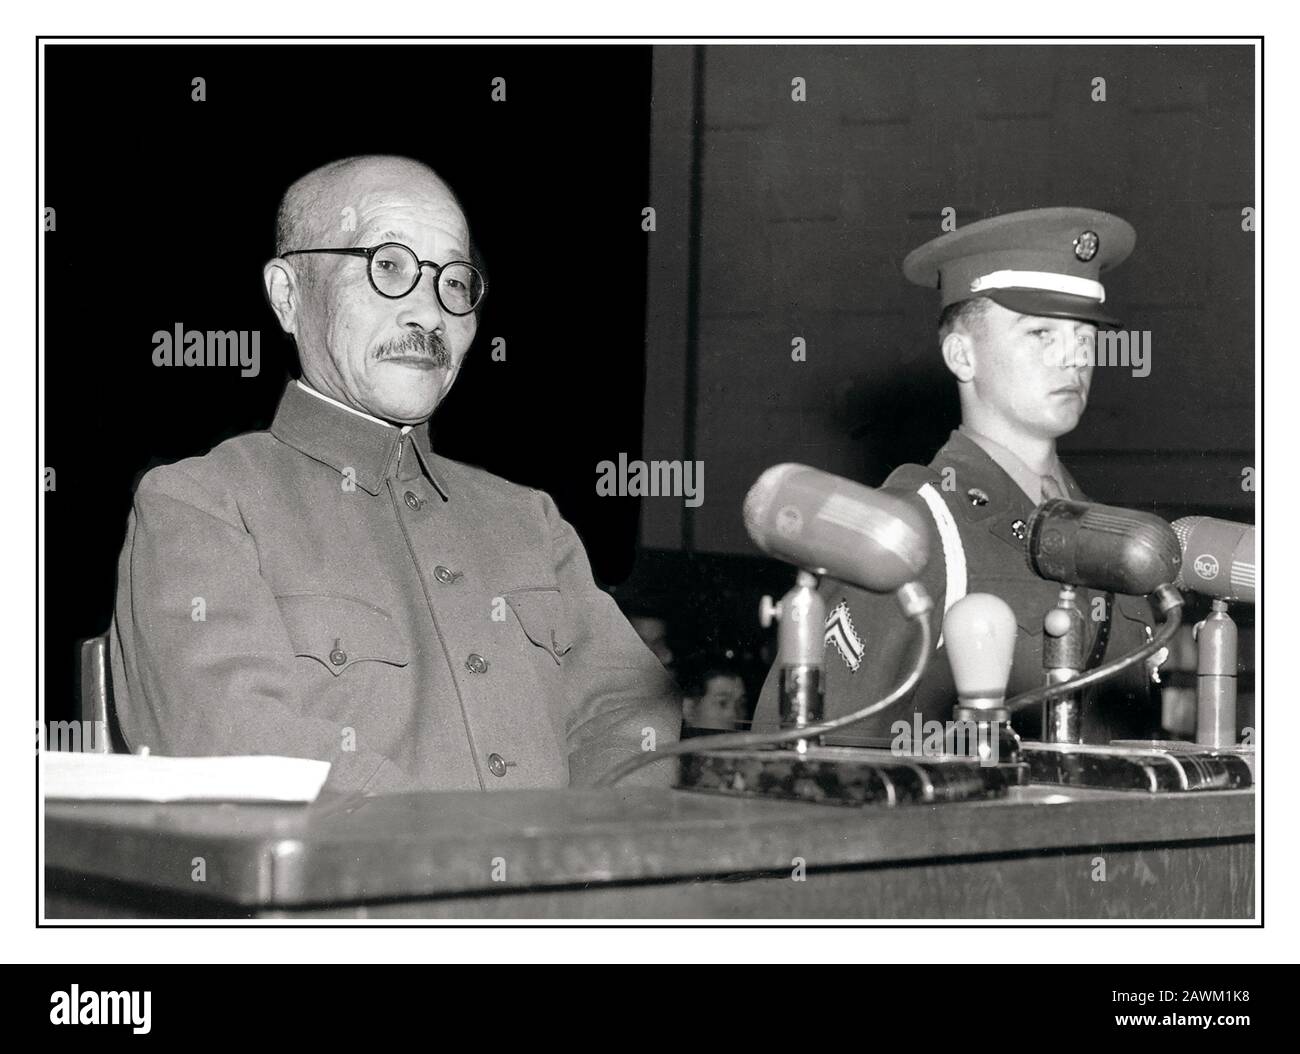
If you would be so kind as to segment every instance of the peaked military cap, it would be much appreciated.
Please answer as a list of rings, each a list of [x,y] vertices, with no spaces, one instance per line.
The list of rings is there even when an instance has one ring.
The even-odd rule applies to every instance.
[[[1099,276],[1123,261],[1133,250],[1137,234],[1131,224],[1109,213],[1084,208],[1058,207],[1015,212],[979,221],[942,235],[912,251],[903,262],[904,275],[913,283],[941,290],[944,307],[982,295],[1010,310],[1026,315],[1080,319],[1113,326],[1119,323],[1104,306],[1107,297]]]

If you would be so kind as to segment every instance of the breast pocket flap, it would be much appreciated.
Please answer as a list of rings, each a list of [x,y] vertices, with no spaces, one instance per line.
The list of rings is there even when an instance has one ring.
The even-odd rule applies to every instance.
[[[526,637],[535,645],[545,650],[559,664],[572,647],[572,639],[567,627],[562,599],[558,589],[541,588],[517,590],[504,594],[504,599],[515,615]]]
[[[322,594],[292,594],[276,597],[296,655],[316,660],[335,676],[340,676],[356,664],[373,661],[405,667],[409,661],[410,647],[402,631],[386,612],[357,598]]]

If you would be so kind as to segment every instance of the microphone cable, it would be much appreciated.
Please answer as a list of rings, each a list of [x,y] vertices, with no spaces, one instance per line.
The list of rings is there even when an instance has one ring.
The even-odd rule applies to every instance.
[[[1164,621],[1152,640],[1127,655],[1096,668],[1072,680],[1032,690],[1008,700],[1006,705],[1009,710],[1020,710],[1089,687],[1148,658],[1170,642],[1182,623],[1183,596],[1171,585],[1160,585],[1152,596],[1157,598]]]

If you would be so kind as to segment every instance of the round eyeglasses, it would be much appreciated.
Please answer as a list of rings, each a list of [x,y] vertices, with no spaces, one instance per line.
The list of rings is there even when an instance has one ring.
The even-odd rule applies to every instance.
[[[390,242],[374,247],[342,248],[320,248],[284,251],[281,257],[303,254],[335,254],[367,258],[369,282],[377,294],[389,299],[399,299],[411,293],[419,284],[424,266],[432,268],[435,279],[435,293],[440,306],[449,313],[458,316],[470,315],[481,303],[486,292],[486,281],[477,267],[465,261],[451,261],[442,265],[426,260],[419,260],[415,252],[401,243]]]

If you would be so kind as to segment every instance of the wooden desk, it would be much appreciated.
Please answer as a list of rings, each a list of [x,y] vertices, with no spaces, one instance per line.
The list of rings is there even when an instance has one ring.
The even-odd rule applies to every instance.
[[[533,791],[396,796],[306,807],[211,804],[167,805],[49,803],[45,814],[46,912],[49,918],[246,917],[425,918],[885,918],[1099,918],[1251,918],[1254,910],[1254,792],[1234,791],[1153,795],[1027,787],[1005,800],[931,806],[844,808],[669,791]]]

